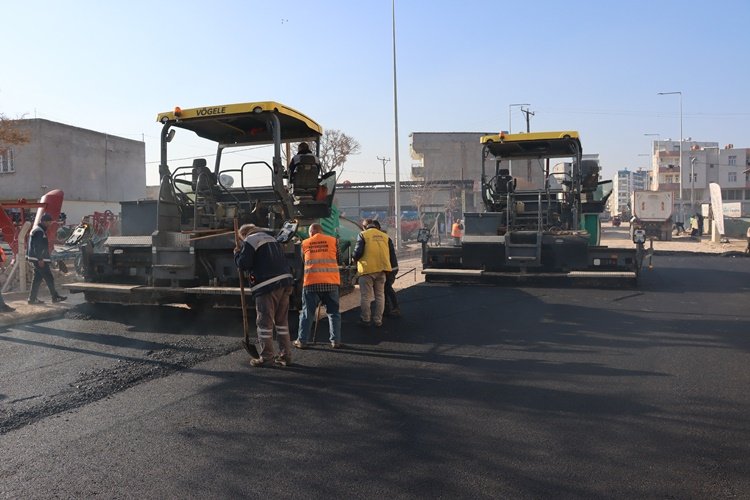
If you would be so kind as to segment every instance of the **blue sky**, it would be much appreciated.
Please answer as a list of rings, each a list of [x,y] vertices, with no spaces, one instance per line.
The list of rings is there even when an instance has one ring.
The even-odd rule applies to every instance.
[[[510,103],[531,103],[532,131],[578,129],[585,153],[599,153],[608,179],[617,169],[646,167],[652,132],[677,140],[680,134],[679,96],[657,96],[657,92],[682,91],[684,137],[750,148],[750,1],[540,1],[516,2],[471,0],[439,2],[396,0],[400,164],[402,180],[408,178],[410,132],[506,131]],[[157,182],[159,125],[155,121],[156,113],[180,106],[184,108],[274,99],[308,114],[326,128],[339,129],[359,140],[363,151],[347,163],[342,178],[355,182],[382,179],[382,165],[376,156],[395,158],[394,142],[391,4],[389,0],[254,1],[132,1],[128,2],[0,0],[3,14],[3,64],[0,73],[0,111],[9,116],[38,117],[145,141],[148,181]],[[197,143],[181,155],[211,154],[211,149]],[[517,106],[512,118],[514,132],[525,124]],[[395,162],[387,164],[389,181],[394,179]]]

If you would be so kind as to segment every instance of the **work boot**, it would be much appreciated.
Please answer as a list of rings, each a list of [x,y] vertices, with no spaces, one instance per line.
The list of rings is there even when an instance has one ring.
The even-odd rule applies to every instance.
[[[67,296],[63,296],[59,295],[52,298],[52,302],[55,303],[61,302],[66,300],[67,298]]]
[[[281,354],[283,355],[279,355],[274,358],[274,365],[280,367],[286,367],[290,365],[291,365],[291,357],[285,354]]]
[[[44,301],[42,301],[38,299],[29,299],[27,303],[30,305],[39,305],[44,304]]]
[[[260,357],[262,358],[251,358],[250,361],[251,366],[256,367],[263,367],[266,362],[265,358]]]
[[[2,304],[4,305],[0,306],[0,312],[12,312],[16,310],[16,309],[6,304]]]

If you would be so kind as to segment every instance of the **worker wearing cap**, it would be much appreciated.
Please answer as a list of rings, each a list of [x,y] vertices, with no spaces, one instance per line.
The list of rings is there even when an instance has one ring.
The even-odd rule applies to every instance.
[[[245,224],[238,229],[239,236],[242,240],[234,250],[235,263],[239,269],[250,273],[252,286],[250,289],[255,301],[257,333],[260,341],[259,358],[252,358],[250,364],[257,367],[272,362],[278,366],[288,366],[291,362],[291,343],[288,319],[289,303],[294,281],[290,266],[285,256],[281,244],[274,238],[253,224]],[[274,357],[273,332],[275,326],[280,353]]]
[[[32,305],[44,303],[37,298],[40,285],[43,279],[46,282],[53,302],[61,302],[68,298],[59,294],[55,289],[54,278],[50,269],[51,262],[47,232],[48,227],[53,219],[48,213],[42,215],[37,224],[32,230],[30,234],[27,255],[27,260],[34,266],[34,274],[29,297],[27,302]]]
[[[365,219],[362,224],[365,229],[359,233],[353,255],[356,262],[359,275],[360,299],[360,326],[368,326],[372,323],[377,327],[382,326],[382,320],[385,304],[385,288],[386,274],[391,271],[388,235],[379,229],[379,224],[370,219]],[[375,310],[371,313],[371,304],[374,294]]]

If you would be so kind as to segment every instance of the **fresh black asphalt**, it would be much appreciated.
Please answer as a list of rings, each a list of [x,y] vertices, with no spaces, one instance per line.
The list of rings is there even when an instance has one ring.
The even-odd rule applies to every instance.
[[[344,349],[335,352],[322,344],[295,354],[295,364],[287,369],[249,367],[244,351],[238,350],[138,383],[0,435],[0,496],[12,497],[203,498],[254,497],[291,498],[750,498],[750,395],[750,260],[746,258],[658,256],[637,289],[601,289],[558,287],[465,286],[422,284],[401,291],[402,318],[387,318],[383,329],[357,327],[357,310],[344,314]],[[125,307],[111,319],[116,331],[172,337],[204,333],[240,341],[240,318],[217,313],[182,326],[167,322],[149,324]],[[84,317],[50,322],[47,327],[75,332],[94,319]],[[101,367],[103,376],[115,366],[109,358]],[[323,340],[327,329],[323,325],[317,340]]]

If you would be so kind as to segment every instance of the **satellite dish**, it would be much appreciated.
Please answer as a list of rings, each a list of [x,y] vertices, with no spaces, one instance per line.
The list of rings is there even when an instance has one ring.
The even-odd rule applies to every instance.
[[[222,174],[219,176],[219,180],[222,185],[226,187],[232,187],[233,183],[234,183],[234,179],[231,175],[227,174]]]

